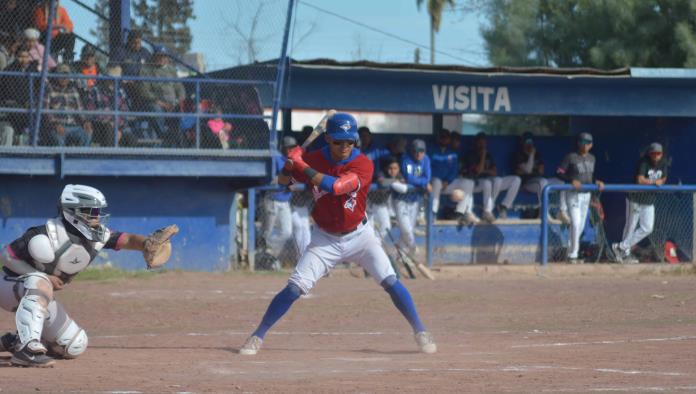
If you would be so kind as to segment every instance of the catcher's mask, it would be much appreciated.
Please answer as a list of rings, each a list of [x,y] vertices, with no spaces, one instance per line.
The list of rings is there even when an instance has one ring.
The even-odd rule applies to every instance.
[[[110,215],[104,212],[107,205],[104,195],[98,190],[92,187],[83,185],[66,185],[61,195],[59,203],[59,207],[65,220],[82,234],[86,238],[91,241],[98,242],[106,242],[106,224]]]

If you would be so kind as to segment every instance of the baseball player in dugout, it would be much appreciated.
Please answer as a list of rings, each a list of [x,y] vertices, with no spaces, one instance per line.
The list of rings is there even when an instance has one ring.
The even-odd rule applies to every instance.
[[[274,297],[267,309],[260,324],[239,350],[241,355],[255,355],[260,349],[266,333],[289,309],[302,294],[308,294],[318,281],[336,265],[344,261],[357,262],[387,291],[395,305],[411,325],[420,351],[427,353],[435,353],[437,348],[431,334],[427,332],[420,319],[410,293],[399,281],[381,244],[366,216],[366,199],[373,175],[373,163],[355,147],[358,137],[356,119],[348,113],[336,113],[327,120],[325,137],[327,147],[307,153],[300,146],[288,151],[288,159],[277,181],[281,184],[296,182],[304,183],[313,190],[315,205],[311,214],[316,224],[313,230],[310,243],[300,258],[294,271],[289,278],[287,286]]]
[[[655,208],[654,204],[656,199],[655,193],[644,192],[629,193],[626,199],[626,219],[622,242],[612,244],[612,249],[616,261],[622,263],[638,263],[639,261],[630,254],[632,247],[652,233],[655,219]],[[649,147],[647,151],[640,159],[636,168],[635,180],[638,185],[655,185],[660,186],[665,184],[667,177],[667,163],[663,156],[663,146],[655,141]]]
[[[583,263],[583,259],[579,258],[579,254],[580,238],[585,226],[589,206],[591,198],[591,193],[586,191],[579,191],[584,184],[590,184],[594,183],[602,190],[604,187],[603,181],[595,180],[594,175],[596,159],[590,152],[593,146],[593,138],[591,134],[584,132],[579,134],[577,141],[577,150],[566,155],[557,169],[557,176],[566,182],[570,182],[576,190],[566,192],[567,205],[570,216],[570,233],[568,258],[568,262],[572,264]]]
[[[26,367],[51,367],[57,359],[73,359],[84,353],[88,344],[87,334],[66,312],[65,308],[55,299],[55,293],[60,290],[91,263],[102,249],[124,249],[142,251],[148,268],[158,267],[165,263],[171,253],[169,238],[179,231],[176,225],[166,227],[146,236],[109,230],[106,225],[109,215],[104,212],[107,205],[104,195],[93,187],[81,185],[66,185],[61,194],[58,205],[59,216],[49,220],[43,225],[29,228],[21,237],[13,241],[0,255],[4,273],[0,285],[0,307],[15,314],[17,333],[6,333],[0,337],[0,351],[12,352],[11,365]]]

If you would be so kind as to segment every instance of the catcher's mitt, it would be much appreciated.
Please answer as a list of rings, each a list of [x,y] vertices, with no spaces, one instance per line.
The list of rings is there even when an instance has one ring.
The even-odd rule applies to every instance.
[[[163,265],[167,262],[171,254],[171,245],[170,238],[178,232],[179,228],[175,225],[171,225],[157,230],[148,236],[144,241],[143,256],[148,269],[161,267]]]

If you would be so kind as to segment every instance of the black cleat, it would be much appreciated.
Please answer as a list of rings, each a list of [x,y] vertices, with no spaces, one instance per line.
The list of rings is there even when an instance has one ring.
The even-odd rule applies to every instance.
[[[32,367],[43,368],[52,367],[55,362],[54,359],[44,354],[35,354],[30,352],[26,346],[21,350],[14,352],[10,362],[13,366],[28,367]]]

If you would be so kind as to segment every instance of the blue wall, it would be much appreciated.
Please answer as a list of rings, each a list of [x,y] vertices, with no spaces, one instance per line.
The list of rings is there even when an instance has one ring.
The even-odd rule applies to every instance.
[[[57,216],[57,201],[64,185],[70,183],[80,183],[93,186],[101,190],[106,196],[111,216],[109,227],[114,230],[143,234],[148,234],[158,228],[174,223],[179,226],[181,232],[174,237],[173,254],[167,268],[206,271],[217,271],[230,269],[231,238],[234,227],[230,227],[230,212],[235,184],[228,180],[213,179],[149,178],[69,178],[62,180],[50,177],[35,177],[1,176],[0,181],[0,245],[6,245],[22,234],[26,228],[43,224],[48,218]],[[127,251],[108,251],[106,256],[97,258],[96,264],[109,261],[115,266],[129,270],[143,268],[144,262],[139,252]]]

